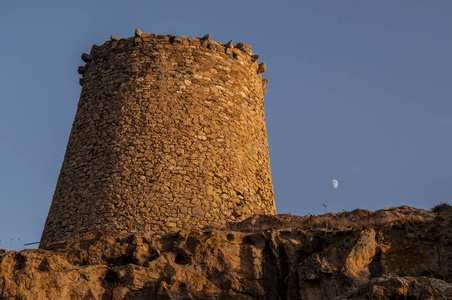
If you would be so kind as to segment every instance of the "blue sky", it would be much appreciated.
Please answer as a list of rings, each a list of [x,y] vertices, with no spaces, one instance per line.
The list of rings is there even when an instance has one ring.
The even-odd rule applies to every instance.
[[[12,240],[12,249],[23,249],[18,238],[24,243],[39,241],[64,155],[81,88],[78,84],[77,67],[83,64],[79,56],[94,44],[102,44],[113,33],[120,37],[131,37],[137,27],[146,32],[197,37],[210,32],[212,40],[227,43],[230,39],[251,44],[254,53],[259,54],[268,67],[264,76],[270,79],[265,101],[271,164],[278,213],[290,213],[300,215],[324,213],[323,204],[332,212],[362,208],[371,210],[400,205],[429,208],[441,202],[450,202],[452,190],[452,138],[452,84],[452,35],[452,1],[200,1],[1,1],[0,9],[0,247],[9,249]],[[335,177],[340,186],[334,190],[330,181]]]

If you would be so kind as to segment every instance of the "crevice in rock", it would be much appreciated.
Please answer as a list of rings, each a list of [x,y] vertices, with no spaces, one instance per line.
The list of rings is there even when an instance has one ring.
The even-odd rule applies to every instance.
[[[377,248],[376,252],[373,258],[371,263],[369,265],[369,271],[371,275],[370,279],[371,278],[374,278],[381,277],[384,272],[384,267],[381,261],[382,254],[382,250],[379,248]]]
[[[192,260],[191,256],[183,249],[181,248],[177,248],[179,249],[175,249],[175,258],[174,262],[177,264],[182,265],[187,265],[191,264]]]
[[[49,272],[50,270],[50,266],[49,262],[47,258],[44,258],[41,262],[38,267],[38,270],[45,272]]]
[[[27,257],[26,257],[20,253],[18,253],[15,257],[15,259],[16,263],[14,267],[15,270],[21,270],[25,268],[27,261]]]
[[[267,237],[263,251],[262,256],[263,256],[262,263],[262,286],[264,290],[266,295],[271,299],[287,299],[286,288],[284,281],[284,279],[288,274],[287,270],[283,271],[284,266],[281,266],[281,259],[277,252],[277,246],[270,233],[265,237]]]
[[[102,296],[102,300],[108,300],[112,299],[114,287],[118,286],[119,280],[118,275],[113,269],[109,268],[106,272],[101,284],[104,289],[105,289],[105,293]]]

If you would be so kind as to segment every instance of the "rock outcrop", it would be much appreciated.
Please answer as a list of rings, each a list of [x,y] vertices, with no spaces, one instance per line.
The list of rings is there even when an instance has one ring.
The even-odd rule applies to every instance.
[[[154,234],[136,233],[126,235],[104,232],[87,234],[63,243],[50,244],[44,249],[30,249],[19,252],[0,250],[0,299],[452,299],[452,207],[443,203],[430,211],[405,206],[372,212],[363,210],[318,216],[294,216],[290,215],[256,216],[228,227],[191,231],[181,231],[163,236]]]

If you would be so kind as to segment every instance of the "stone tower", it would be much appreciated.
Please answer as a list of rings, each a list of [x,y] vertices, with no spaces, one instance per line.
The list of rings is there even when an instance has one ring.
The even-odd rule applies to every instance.
[[[220,226],[247,218],[255,214],[276,214],[270,169],[263,97],[268,80],[261,77],[266,68],[264,63],[258,64],[259,55],[253,55],[249,45],[240,42],[235,46],[231,42],[224,44],[209,40],[209,35],[200,38],[142,33],[137,29],[134,38],[120,39],[115,36],[101,46],[93,46],[90,53],[81,55],[86,65],[78,68],[83,77],[80,82],[83,87],[60,174],[41,240],[41,247],[88,232],[99,231],[133,232],[137,231],[166,232],[183,228],[201,228],[205,226]]]

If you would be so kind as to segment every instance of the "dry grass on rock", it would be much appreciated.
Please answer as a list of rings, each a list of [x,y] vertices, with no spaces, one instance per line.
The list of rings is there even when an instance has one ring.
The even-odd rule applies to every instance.
[[[329,213],[317,216],[311,215],[303,216],[299,216],[287,214],[281,214],[273,216],[265,215],[254,216],[239,223],[230,224],[230,229],[246,232],[252,232],[264,230],[290,229],[313,230],[319,229],[330,230],[348,230],[353,228],[368,227],[378,228],[389,223],[402,222],[425,222],[432,221],[439,215],[451,219],[451,206],[447,204],[440,204],[431,210],[419,209],[408,206],[385,208],[374,212],[363,209],[357,209],[349,212],[335,213]]]

